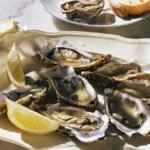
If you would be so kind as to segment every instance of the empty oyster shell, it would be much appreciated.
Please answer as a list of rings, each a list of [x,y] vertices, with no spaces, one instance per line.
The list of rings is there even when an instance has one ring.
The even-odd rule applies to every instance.
[[[98,112],[90,113],[92,112],[87,112],[82,109],[81,109],[74,107],[60,106],[59,108],[54,111],[51,115],[51,117],[59,122],[62,128],[63,132],[66,132],[74,136],[79,140],[82,142],[88,143],[89,142],[93,142],[99,139],[104,137],[105,135],[106,130],[108,129],[109,119],[107,116],[108,115],[103,115]]]
[[[66,15],[68,19],[72,20],[81,21],[79,20],[84,21],[89,23],[93,20],[98,16],[99,16],[102,10],[103,10],[104,4],[104,0],[71,0],[66,2],[62,4],[61,3],[62,12]]]
[[[123,91],[119,91],[117,90],[113,91],[109,89],[108,89],[105,91],[107,96],[105,98],[107,106],[107,111],[110,117],[111,122],[122,132],[129,136],[131,136],[134,134],[138,133],[144,135],[148,133],[149,133],[150,129],[150,111],[149,111],[147,106],[142,102],[141,98],[136,97],[127,93]]]

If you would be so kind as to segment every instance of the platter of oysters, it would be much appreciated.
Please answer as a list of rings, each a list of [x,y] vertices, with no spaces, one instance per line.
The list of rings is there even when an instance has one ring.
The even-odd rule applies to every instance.
[[[0,75],[0,139],[9,142],[17,144],[28,149],[92,149],[118,150],[123,149],[124,145],[130,144],[136,146],[149,144],[150,124],[150,78],[148,56],[150,44],[149,40],[133,40],[110,35],[79,32],[72,32],[48,33],[36,30],[22,30],[14,21],[8,21],[1,26],[6,28],[0,31],[0,41],[1,55],[0,64],[1,68]],[[139,59],[138,53],[142,47],[142,51]]]
[[[132,24],[137,23],[144,20],[149,16],[150,12],[150,0],[41,0],[41,2],[48,12],[54,16],[56,18],[64,22],[70,23],[70,24],[84,27],[97,28],[117,27],[126,26]]]

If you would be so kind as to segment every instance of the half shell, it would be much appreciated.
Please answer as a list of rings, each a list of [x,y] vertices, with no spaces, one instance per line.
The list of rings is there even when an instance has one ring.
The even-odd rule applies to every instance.
[[[84,21],[89,23],[97,17],[98,17],[103,9],[104,5],[104,1],[102,0],[71,0],[66,2],[61,5],[62,11],[66,15],[68,19],[73,20],[80,21],[78,20]]]
[[[109,120],[107,116],[108,115],[103,115],[98,112],[90,113],[92,112],[87,112],[82,109],[77,108],[73,107],[60,107],[51,114],[52,118],[58,121],[62,127],[63,129],[64,127],[63,132],[69,132],[69,134],[74,136],[79,140],[86,143],[93,142],[105,136],[105,133],[108,128]]]
[[[138,133],[144,135],[148,134],[150,131],[150,112],[148,107],[142,102],[141,98],[139,98],[129,94],[129,93],[122,91],[114,90],[116,91],[109,90],[107,90],[105,91],[107,96],[105,98],[107,106],[107,111],[110,117],[111,122],[122,132],[129,136],[131,136],[134,134]]]

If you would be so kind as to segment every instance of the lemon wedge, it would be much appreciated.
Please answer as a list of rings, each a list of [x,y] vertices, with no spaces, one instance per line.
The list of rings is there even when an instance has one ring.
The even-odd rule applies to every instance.
[[[23,68],[21,63],[21,59],[20,58],[19,53],[16,49],[15,45],[13,45],[12,48],[9,53],[7,57],[7,70],[8,76],[12,84],[18,87],[24,87],[25,85],[25,78]]]
[[[19,104],[8,99],[6,99],[7,109],[7,114],[8,118],[11,122],[13,124],[20,129],[24,131],[36,134],[46,134],[57,130],[59,126],[59,124],[54,120],[52,120],[40,114],[25,107]]]

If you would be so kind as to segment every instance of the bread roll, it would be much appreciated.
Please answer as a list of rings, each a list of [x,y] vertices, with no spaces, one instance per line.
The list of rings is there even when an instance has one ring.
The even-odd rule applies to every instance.
[[[117,15],[121,17],[136,16],[141,15],[145,13],[150,12],[150,0],[110,0],[110,3],[114,11]]]

